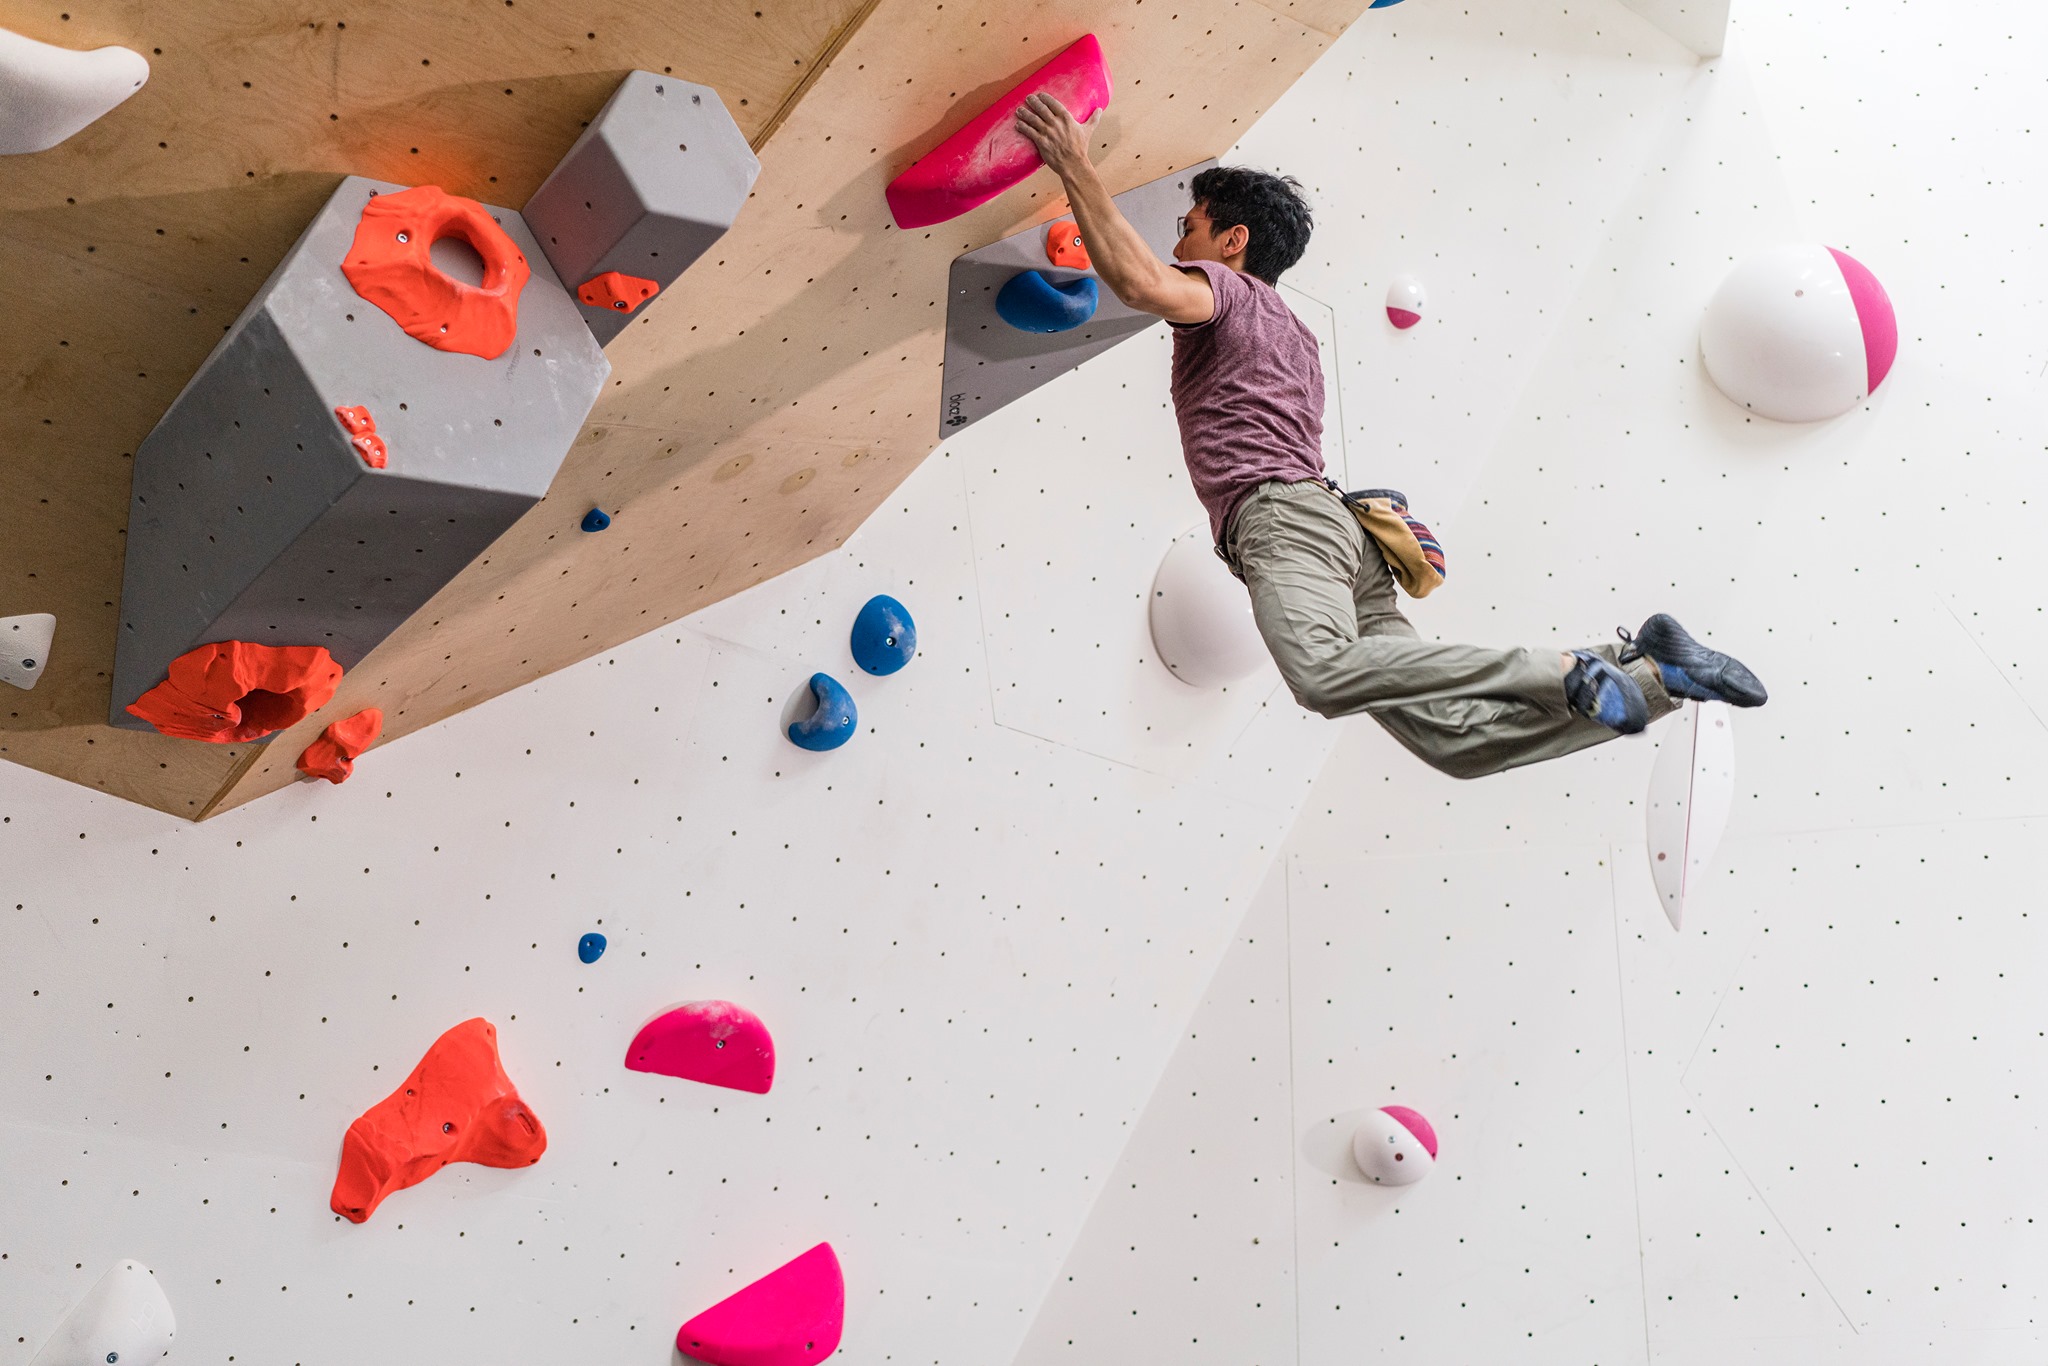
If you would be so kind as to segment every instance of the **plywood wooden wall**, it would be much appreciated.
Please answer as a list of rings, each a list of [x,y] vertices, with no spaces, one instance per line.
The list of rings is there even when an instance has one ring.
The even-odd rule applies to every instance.
[[[945,280],[952,257],[1052,214],[1058,183],[1045,172],[972,214],[917,233],[894,228],[881,195],[888,179],[1062,46],[1092,30],[1108,51],[1118,90],[1096,133],[1098,165],[1117,191],[1225,150],[1363,8],[1366,0],[964,4],[911,0],[747,0],[697,4],[363,0],[310,20],[298,9],[215,0],[168,7],[129,3],[0,6],[0,26],[73,48],[120,42],[151,57],[151,83],[106,119],[53,151],[0,163],[0,488],[0,615],[51,610],[60,628],[39,688],[0,696],[0,756],[195,819],[292,782],[293,760],[323,725],[367,705],[384,708],[389,740],[603,650],[835,548],[937,443]],[[752,200],[733,231],[609,348],[615,374],[544,502],[347,676],[328,708],[265,746],[214,747],[105,726],[132,451],[344,173],[428,184],[518,207],[630,68],[671,72],[716,87],[764,162]],[[613,513],[610,532],[584,536],[576,524],[592,505]]]

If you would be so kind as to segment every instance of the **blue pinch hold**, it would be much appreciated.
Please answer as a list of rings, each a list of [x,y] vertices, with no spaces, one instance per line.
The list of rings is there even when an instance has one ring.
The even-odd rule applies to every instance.
[[[587,533],[601,532],[611,525],[611,517],[600,509],[593,507],[583,518],[580,525],[582,530]]]
[[[900,602],[887,595],[877,595],[869,600],[858,613],[851,631],[850,648],[856,663],[867,673],[879,676],[891,675],[908,664],[916,652],[917,632],[910,613]]]
[[[1025,270],[1012,277],[998,292],[995,302],[996,311],[1003,321],[1020,330],[1035,333],[1057,333],[1086,324],[1098,307],[1099,291],[1097,280],[1086,276],[1056,284],[1036,270]]]
[[[816,752],[829,751],[842,745],[854,735],[857,724],[857,710],[851,696],[843,686],[827,674],[815,673],[808,683],[818,706],[810,717],[790,724],[787,733],[791,742],[804,749]]]
[[[577,950],[579,959],[586,964],[595,963],[606,951],[608,941],[602,933],[591,932],[583,935],[579,941]]]

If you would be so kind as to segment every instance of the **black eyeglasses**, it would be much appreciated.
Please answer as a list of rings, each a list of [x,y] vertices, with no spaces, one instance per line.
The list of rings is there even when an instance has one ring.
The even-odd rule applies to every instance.
[[[1177,238],[1184,238],[1191,230],[1193,224],[1213,221],[1208,219],[1196,219],[1186,216],[1179,216],[1176,221]]]

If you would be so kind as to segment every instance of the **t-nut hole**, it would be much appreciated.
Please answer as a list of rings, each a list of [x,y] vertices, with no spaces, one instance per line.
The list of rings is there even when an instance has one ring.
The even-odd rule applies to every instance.
[[[434,241],[430,248],[430,258],[434,266],[444,274],[461,283],[474,287],[481,286],[484,276],[484,264],[480,255],[470,243],[460,237],[448,236]]]

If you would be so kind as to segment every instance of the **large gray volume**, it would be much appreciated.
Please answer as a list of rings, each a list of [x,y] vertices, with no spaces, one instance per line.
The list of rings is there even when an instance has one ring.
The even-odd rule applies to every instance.
[[[526,205],[522,213],[572,297],[583,283],[610,270],[653,281],[664,290],[731,227],[758,176],[761,165],[713,89],[670,77],[637,70],[629,73],[593,121]],[[653,301],[628,312],[578,303],[583,317],[601,345],[613,338]]]
[[[516,211],[485,206],[527,258],[533,275],[520,293],[515,343],[495,360],[435,349],[409,336],[381,309],[358,294],[340,268],[370,196],[405,188],[352,176],[346,178],[136,452],[111,711],[115,726],[150,729],[123,709],[165,678],[169,661],[204,643],[235,640],[274,645],[323,645],[345,669],[354,666],[543,497],[602,387],[610,367]],[[374,470],[356,453],[335,409],[366,406],[388,450],[388,466]]]
[[[1049,334],[1025,332],[1002,321],[995,309],[996,294],[1021,270],[1035,270],[1059,284],[1093,273],[1050,265],[1044,247],[1050,223],[1043,223],[956,258],[950,272],[940,425],[942,437],[967,426],[1158,322],[1159,318],[1127,308],[1106,287],[1099,289],[1098,309],[1088,323],[1069,331]],[[1188,186],[1196,174],[1215,163],[1212,159],[1114,196],[1116,207],[1161,258],[1169,258],[1176,243],[1173,223],[1191,207]]]

